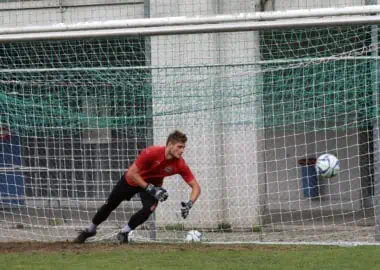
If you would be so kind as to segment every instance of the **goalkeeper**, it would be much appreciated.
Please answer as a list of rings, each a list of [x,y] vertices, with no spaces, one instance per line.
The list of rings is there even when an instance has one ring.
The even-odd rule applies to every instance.
[[[129,221],[116,236],[120,243],[128,243],[128,236],[129,232],[145,222],[154,211],[159,202],[164,202],[168,197],[168,193],[162,186],[164,177],[179,174],[191,188],[190,200],[187,202],[181,202],[181,214],[183,218],[187,217],[191,208],[199,196],[201,191],[200,186],[182,156],[184,152],[187,140],[187,136],[183,133],[176,130],[168,136],[166,146],[152,146],[144,149],[122,177],[113,189],[104,205],[99,208],[92,220],[92,223],[75,238],[74,243],[84,243],[88,237],[96,236],[97,228],[102,222],[106,220],[113,210],[116,209],[123,200],[130,200],[136,193],[140,194],[142,204],[142,208],[137,212],[133,214]]]

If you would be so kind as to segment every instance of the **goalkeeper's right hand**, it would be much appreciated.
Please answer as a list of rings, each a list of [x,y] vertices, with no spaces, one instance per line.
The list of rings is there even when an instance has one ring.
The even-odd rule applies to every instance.
[[[166,201],[168,197],[168,193],[165,189],[161,187],[157,187],[151,184],[148,184],[148,185],[145,189],[149,194],[157,200],[161,202]]]

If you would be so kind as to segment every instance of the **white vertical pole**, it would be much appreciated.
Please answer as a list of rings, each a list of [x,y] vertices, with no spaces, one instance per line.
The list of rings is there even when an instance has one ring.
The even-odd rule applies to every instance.
[[[377,110],[380,104],[379,99],[379,80],[380,72],[378,60],[378,49],[376,45],[378,44],[378,26],[373,24],[371,31],[371,41],[375,48],[372,54],[374,57],[374,76],[372,85],[373,87],[373,100],[375,111],[375,119],[373,122],[373,132],[374,154],[374,197],[375,219],[376,224],[375,229],[375,240],[380,242],[380,127],[379,118]],[[368,0],[367,3],[369,5],[376,5],[378,1],[376,0]]]

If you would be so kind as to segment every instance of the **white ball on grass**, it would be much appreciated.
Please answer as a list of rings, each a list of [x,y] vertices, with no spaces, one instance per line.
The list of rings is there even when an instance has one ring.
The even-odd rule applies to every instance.
[[[202,240],[202,238],[203,234],[196,230],[190,230],[185,236],[185,242],[191,243],[194,242],[201,242]]]

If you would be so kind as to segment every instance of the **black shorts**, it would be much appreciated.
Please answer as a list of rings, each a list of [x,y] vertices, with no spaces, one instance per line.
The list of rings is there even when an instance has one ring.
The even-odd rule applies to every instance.
[[[142,203],[144,207],[149,207],[150,209],[153,205],[157,205],[158,201],[148,193],[142,188],[129,185],[125,179],[124,175],[122,175],[120,180],[119,181],[114,187],[109,196],[107,201],[110,203],[120,203],[124,200],[130,201],[132,198],[134,195],[139,194]]]

